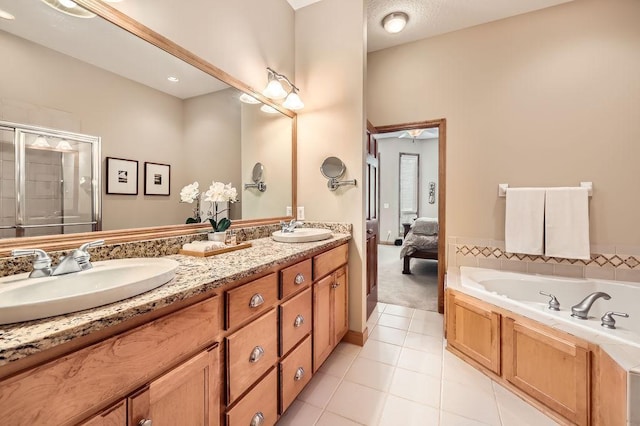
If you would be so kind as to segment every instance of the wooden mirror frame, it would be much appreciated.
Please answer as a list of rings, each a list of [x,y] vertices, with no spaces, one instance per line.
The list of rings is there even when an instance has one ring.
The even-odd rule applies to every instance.
[[[116,9],[99,0],[73,0],[78,4],[120,28],[157,47],[227,84],[254,97],[292,119],[292,211],[297,211],[297,117],[296,113],[272,102],[258,91],[170,40]],[[70,249],[92,240],[104,239],[106,244],[112,244],[194,234],[210,228],[209,224],[182,224],[151,227],[54,235],[0,239],[0,257],[10,256],[12,249],[20,247],[38,248],[50,251]],[[294,216],[283,216],[271,218],[243,220],[235,220],[231,228],[262,225],[277,223],[281,220],[290,220]]]

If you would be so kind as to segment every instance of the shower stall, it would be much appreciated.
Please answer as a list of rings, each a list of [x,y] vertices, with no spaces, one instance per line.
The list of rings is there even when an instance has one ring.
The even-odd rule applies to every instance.
[[[98,137],[15,123],[0,121],[0,238],[64,234],[101,230],[100,179],[100,138]]]

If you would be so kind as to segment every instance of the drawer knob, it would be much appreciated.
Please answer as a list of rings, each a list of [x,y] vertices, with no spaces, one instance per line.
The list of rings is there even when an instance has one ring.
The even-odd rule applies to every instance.
[[[255,308],[263,304],[264,304],[264,299],[262,295],[258,293],[252,296],[250,300],[249,307],[251,308]]]
[[[143,419],[139,421],[138,426],[152,426],[152,420],[148,419]]]
[[[305,373],[303,367],[299,367],[296,371],[294,378],[295,381],[298,381],[302,379]]]
[[[264,414],[261,412],[257,412],[252,418],[250,424],[250,426],[261,426],[264,422]]]
[[[254,363],[258,361],[264,354],[264,349],[260,346],[256,346],[252,351],[249,360],[250,363]]]
[[[304,276],[302,273],[298,273],[295,277],[294,281],[296,285],[300,285],[300,284],[304,283],[305,279],[304,280]]]
[[[335,288],[334,289],[338,287],[339,287],[340,283],[336,282],[332,284],[331,287],[331,288]]]
[[[294,321],[294,327],[297,328],[301,326],[304,322],[304,317],[301,315],[297,315]]]

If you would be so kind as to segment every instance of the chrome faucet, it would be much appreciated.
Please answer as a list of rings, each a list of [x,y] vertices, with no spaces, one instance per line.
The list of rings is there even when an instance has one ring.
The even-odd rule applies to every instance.
[[[32,270],[30,274],[29,273],[29,278],[38,278],[50,276],[52,272],[51,263],[51,259],[47,253],[43,250],[39,249],[14,249],[11,253],[13,257],[17,257],[31,255],[35,255],[32,264]]]
[[[104,240],[99,240],[86,243],[66,256],[62,257],[57,265],[53,269],[51,265],[52,263],[50,256],[44,250],[38,249],[18,249],[12,250],[12,256],[19,257],[17,256],[35,255],[32,265],[33,269],[29,276],[31,278],[37,278],[62,275],[71,273],[78,272],[92,268],[88,251],[89,248],[104,244]]]
[[[302,226],[305,222],[297,221],[293,218],[290,222],[282,221],[280,222],[281,230],[282,233],[293,233],[295,228],[298,227]]]
[[[589,295],[579,303],[571,307],[572,315],[570,316],[580,319],[587,319],[589,311],[591,307],[596,300],[600,298],[605,298],[603,299],[608,300],[612,297],[606,293],[602,292],[594,292]]]

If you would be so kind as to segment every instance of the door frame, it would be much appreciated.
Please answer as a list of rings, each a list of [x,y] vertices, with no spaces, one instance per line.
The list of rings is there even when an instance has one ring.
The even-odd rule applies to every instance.
[[[375,129],[375,133],[389,133],[398,131],[428,128],[438,128],[439,132],[438,143],[438,218],[439,227],[438,250],[438,299],[437,304],[439,313],[444,313],[444,281],[446,270],[446,162],[446,118],[439,119],[379,126],[370,126]]]

